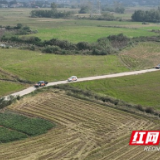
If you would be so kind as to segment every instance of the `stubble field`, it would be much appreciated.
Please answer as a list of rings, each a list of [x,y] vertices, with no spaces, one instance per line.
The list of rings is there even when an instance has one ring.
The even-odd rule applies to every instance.
[[[129,141],[132,130],[158,129],[159,126],[156,121],[144,117],[131,114],[105,106],[82,100],[65,95],[63,92],[57,91],[55,93],[52,91],[46,93],[44,92],[40,93],[36,96],[23,98],[20,102],[9,107],[9,109],[18,112],[32,116],[37,116],[57,123],[57,128],[51,130],[47,133],[43,135],[16,142],[0,145],[0,159],[7,160],[21,160],[23,159],[28,160],[32,159],[33,160],[82,160],[121,160],[128,159],[126,160],[148,159],[152,160],[159,159],[160,152],[143,152],[144,147],[136,146],[129,146]]]

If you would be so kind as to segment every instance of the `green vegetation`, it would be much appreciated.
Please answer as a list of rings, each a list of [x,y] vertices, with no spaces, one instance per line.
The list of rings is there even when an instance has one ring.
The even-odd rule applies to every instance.
[[[145,43],[142,43],[135,47],[134,43],[130,48],[123,51],[118,55],[112,55],[100,57],[79,55],[60,56],[58,55],[48,55],[35,51],[35,52],[23,50],[13,49],[0,49],[0,67],[4,70],[11,73],[21,79],[27,80],[33,82],[40,81],[38,80],[54,81],[67,79],[70,75],[76,75],[79,77],[85,77],[90,76],[107,74],[121,72],[130,70],[139,69],[149,68],[154,66],[159,62],[158,54],[159,50],[157,46],[159,45],[158,42],[154,43],[149,42]],[[78,20],[70,19],[71,20],[44,18],[32,18],[28,16],[32,9],[0,9],[0,19],[3,25],[12,27],[16,25],[18,27],[22,27],[16,24],[21,24],[24,26],[30,26],[31,29],[38,30],[38,34],[26,35],[29,36],[36,36],[43,40],[48,40],[52,38],[60,40],[66,40],[75,44],[81,42],[95,43],[99,38],[106,37],[110,35],[122,33],[130,38],[132,37],[149,36],[158,35],[160,34],[152,31],[153,29],[158,30],[160,25],[149,23],[151,24],[144,25],[138,22],[116,21],[102,21],[94,20],[90,21],[81,19],[82,20]],[[0,82],[2,85],[2,90],[0,94],[3,95],[11,92],[15,90],[20,90],[25,86],[18,83],[8,82]],[[126,11],[128,17],[133,12],[133,8]],[[57,49],[56,47],[52,47],[52,52]],[[34,51],[35,47],[31,46]],[[151,52],[153,54],[150,56]],[[147,59],[146,56],[146,52],[147,54]],[[149,46],[153,46],[149,48]]]
[[[70,27],[52,28],[42,29],[38,29],[38,33],[35,35],[34,33],[34,36],[36,36],[43,40],[48,40],[52,38],[57,38],[61,40],[68,40],[68,41],[76,43],[81,42],[96,42],[98,38],[107,37],[110,35],[123,33],[125,36],[132,37],[147,36],[151,36],[156,35],[155,33],[151,32],[149,32],[147,28],[143,29],[124,28],[120,28],[108,27],[86,26],[68,26]],[[103,25],[103,23],[100,24]],[[119,24],[118,22],[117,24]],[[112,23],[111,24],[112,26]]]
[[[37,118],[30,118],[25,116],[6,112],[7,113],[0,113],[0,142],[7,142],[17,140],[24,138],[26,138],[32,136],[43,134],[47,132],[47,130],[48,130],[55,126],[54,124],[45,120]]]
[[[10,93],[18,91],[24,89],[26,85],[14,82],[4,81],[0,81],[0,87],[1,85],[0,90],[0,96],[2,96],[10,94]]]
[[[36,118],[29,118],[25,116],[11,113],[0,113],[0,125],[4,126],[11,129],[16,130],[20,132],[24,133],[30,136],[37,135],[44,133],[48,130],[52,128],[55,125],[45,120]]]
[[[0,126],[0,143],[4,143],[12,141],[19,140],[25,138],[29,137],[28,136],[20,132],[13,130]]]
[[[160,109],[159,105],[160,103],[159,94],[160,96],[160,87],[159,82],[160,76],[160,72],[156,72],[143,74],[142,75],[138,75],[123,77],[108,79],[99,80],[91,81],[80,83],[81,82],[77,83],[69,84],[74,87],[78,88],[91,91],[112,97],[131,103],[138,104],[145,106],[150,106],[157,109]]]
[[[102,6],[102,11],[106,11],[119,13],[123,14],[125,12],[125,8],[123,4],[118,2],[119,1],[114,1],[113,6],[111,5],[112,6],[106,5]]]
[[[42,41],[37,37],[33,37],[25,38],[23,37],[21,38],[13,36],[11,37],[2,36],[1,40],[7,42],[16,42],[20,44],[22,44],[26,43],[30,46],[24,47],[31,50],[35,50],[35,46],[37,49],[38,50],[42,50],[42,52],[47,53],[51,53],[64,55],[75,54],[96,55],[108,55],[117,53],[119,50],[129,45],[130,39],[128,38],[122,34],[117,34],[119,35],[113,35],[106,37],[98,39],[99,40],[95,43],[80,42],[76,44],[71,43],[65,40],[52,39],[48,41]],[[156,36],[155,38],[156,38],[159,40]]]
[[[55,3],[51,3],[51,10],[32,10],[31,13],[31,17],[39,17],[54,18],[66,18],[70,17],[73,13],[71,11],[67,11],[66,13],[66,11],[62,12],[57,11],[57,5]]]
[[[139,10],[135,11],[133,15],[132,14],[132,19],[133,21],[142,22],[158,22],[159,24],[160,20],[160,8],[159,6],[157,10],[152,10],[154,9],[147,11]]]
[[[77,56],[69,55],[59,55],[43,54],[39,52],[35,52],[31,51],[14,49],[0,49],[0,67],[7,71],[12,73],[24,79],[34,82],[41,80],[52,81],[64,80],[71,76],[72,75],[76,75],[79,77],[84,77],[96,75],[102,75],[111,73],[115,73],[119,72],[128,71],[128,70],[117,56],[118,55],[98,56],[93,56],[75,55]]]

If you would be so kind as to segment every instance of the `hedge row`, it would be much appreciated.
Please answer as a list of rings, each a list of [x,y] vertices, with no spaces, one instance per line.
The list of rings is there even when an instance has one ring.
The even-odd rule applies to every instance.
[[[9,37],[3,36],[1,39],[1,41],[8,42],[16,42],[20,44],[30,44],[33,46],[29,46],[29,49],[34,50],[38,47],[42,52],[46,53],[65,54],[83,54],[100,55],[104,55],[113,54],[117,53],[117,49],[120,49],[128,45],[129,39],[125,36],[122,34],[118,34],[120,35],[115,35],[98,39],[97,42],[93,43],[83,42],[76,43],[78,44],[71,43],[65,40],[59,40],[54,38],[50,40],[48,40],[42,41],[40,38],[36,37],[21,37],[15,36]],[[113,44],[115,44],[114,42],[119,45],[114,46]],[[122,44],[122,42],[126,42]]]
[[[123,109],[129,111],[131,111],[133,109],[144,113],[148,113],[153,115],[156,116],[160,117],[160,112],[156,110],[155,110],[151,107],[145,107],[138,104],[139,105],[131,104],[130,104],[121,100],[106,96],[104,96],[94,93],[90,91],[78,89],[67,84],[63,84],[65,85],[61,85],[53,86],[53,88],[62,89],[68,92],[70,96],[71,95],[77,97],[81,97],[82,94],[85,100],[86,99],[90,99],[95,100],[99,102],[101,102],[105,104],[109,104],[108,103],[118,107],[121,106],[122,111]]]

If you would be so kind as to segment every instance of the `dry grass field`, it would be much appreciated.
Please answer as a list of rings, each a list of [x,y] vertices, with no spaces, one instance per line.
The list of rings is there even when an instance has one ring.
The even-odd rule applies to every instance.
[[[142,117],[104,106],[91,102],[82,100],[68,96],[61,91],[50,91],[46,92],[41,92],[34,96],[28,96],[22,99],[8,108],[11,110],[25,114],[44,118],[57,123],[57,127],[51,130],[46,134],[11,143],[3,144],[0,145],[0,159],[3,160],[69,160],[135,160],[139,159],[143,160],[146,159],[155,160],[159,160],[160,152],[145,152],[143,146],[129,146],[129,141],[132,130],[141,130],[158,129],[159,124],[148,118]]]
[[[125,63],[128,68],[133,69],[138,69],[151,68],[156,66],[160,63],[160,59],[159,57],[160,53],[160,49],[159,42],[144,42],[140,43],[136,46],[122,51],[120,55],[121,60]]]

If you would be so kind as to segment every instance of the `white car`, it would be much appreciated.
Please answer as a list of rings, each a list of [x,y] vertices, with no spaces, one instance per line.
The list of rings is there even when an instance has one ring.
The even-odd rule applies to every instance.
[[[160,69],[160,64],[159,64],[154,68],[159,69]]]
[[[72,77],[68,78],[68,82],[77,81],[77,77],[75,76],[70,76]]]

